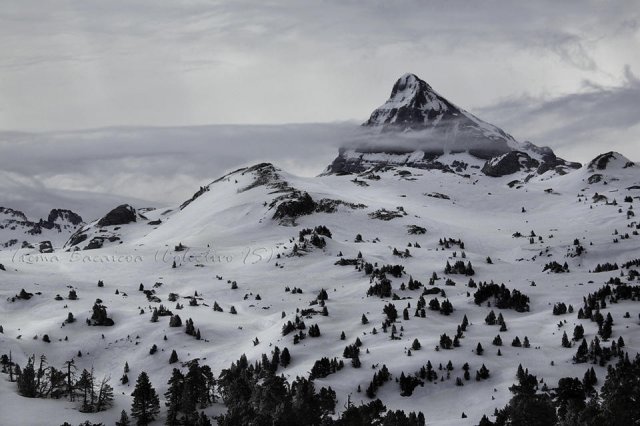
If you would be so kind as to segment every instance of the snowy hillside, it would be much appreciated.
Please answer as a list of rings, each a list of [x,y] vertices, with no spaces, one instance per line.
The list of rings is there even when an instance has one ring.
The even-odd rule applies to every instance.
[[[40,415],[14,419],[12,425],[76,424],[86,419],[112,425],[129,406],[136,376],[144,370],[159,393],[162,408],[156,424],[162,424],[168,415],[163,398],[172,369],[197,358],[217,376],[245,353],[251,364],[287,347],[291,362],[276,369],[289,381],[309,375],[322,357],[342,362],[345,366],[326,376],[315,369],[315,388],[331,387],[336,393],[335,417],[349,404],[370,403],[372,395],[366,395],[375,372],[388,371],[391,379],[370,389],[390,409],[423,412],[428,425],[478,424],[479,419],[508,404],[519,364],[554,389],[561,377],[583,377],[592,366],[601,385],[605,380],[607,363],[575,362],[581,338],[562,347],[563,332],[571,339],[576,325],[582,325],[588,343],[600,333],[597,322],[576,316],[587,308],[583,298],[611,282],[616,289],[636,285],[639,224],[633,213],[640,199],[640,168],[618,153],[607,154],[573,172],[532,175],[525,169],[503,177],[491,177],[482,171],[487,162],[465,152],[439,156],[440,170],[378,164],[360,173],[301,178],[266,162],[232,172],[195,191],[193,196],[177,207],[153,210],[124,205],[81,227],[51,254],[27,247],[0,251],[0,326],[0,348],[24,369],[29,356],[46,354],[48,365],[61,369],[72,358],[78,371],[94,368],[96,380],[108,375],[114,390],[114,407],[98,413],[82,413],[80,399],[70,402],[68,397],[29,400],[29,408]],[[611,337],[602,335],[599,345],[608,347],[622,337],[630,357],[640,350],[637,302],[620,296],[604,298],[599,313],[613,317]],[[0,385],[0,406],[17,406],[26,402],[4,373]],[[97,299],[114,325],[101,325],[94,305]],[[203,411],[215,417],[227,410],[219,399]],[[181,318],[182,326],[172,327],[165,308]],[[563,304],[572,312],[554,316],[555,304]],[[505,326],[485,323],[491,311]],[[358,340],[361,345],[357,355],[344,349]],[[121,383],[125,361],[130,369],[127,383]],[[505,297],[504,290],[489,283],[504,284],[513,297]],[[426,374],[424,368],[429,362],[435,372]],[[168,362],[174,349],[179,362]],[[469,364],[469,379],[465,378],[464,363]]]

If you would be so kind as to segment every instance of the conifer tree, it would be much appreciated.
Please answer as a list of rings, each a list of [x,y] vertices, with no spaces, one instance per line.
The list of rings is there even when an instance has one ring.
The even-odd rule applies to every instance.
[[[135,388],[132,394],[133,398],[131,414],[137,421],[137,425],[146,425],[153,421],[160,411],[159,400],[155,390],[149,380],[147,373],[143,371],[138,377]]]
[[[109,383],[110,378],[106,377],[103,378],[98,387],[98,392],[95,405],[95,411],[99,412],[110,408],[113,403],[114,394],[113,393],[113,387]]]
[[[166,401],[165,404],[167,408],[167,414],[166,425],[171,426],[180,424],[178,417],[181,410],[181,406],[184,383],[184,375],[176,368],[174,368],[171,377],[168,382],[168,389],[164,395]]]
[[[125,410],[123,410],[122,409],[120,419],[114,424],[117,426],[130,426],[130,423],[129,418]]]
[[[280,364],[285,368],[290,364],[291,358],[288,348],[285,347],[282,352],[280,356]]]
[[[575,326],[573,334],[573,340],[576,341],[583,339],[584,335],[584,329],[582,325],[580,324],[579,324]]]

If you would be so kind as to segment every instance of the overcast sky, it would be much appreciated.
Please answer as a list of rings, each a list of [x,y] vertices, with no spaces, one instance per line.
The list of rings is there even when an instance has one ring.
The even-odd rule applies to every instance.
[[[521,139],[548,146],[571,160],[586,161],[601,152],[615,148],[636,161],[640,158],[640,8],[637,0],[619,1],[454,1],[282,1],[38,0],[2,0],[0,7],[0,130],[51,131],[117,126],[179,126],[213,124],[260,124],[365,121],[373,109],[385,101],[395,80],[405,72],[414,72],[449,100]],[[233,149],[222,142],[218,149]]]

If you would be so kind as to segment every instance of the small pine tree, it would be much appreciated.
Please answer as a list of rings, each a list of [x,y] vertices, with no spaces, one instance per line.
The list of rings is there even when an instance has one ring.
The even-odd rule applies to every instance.
[[[573,333],[573,340],[576,341],[582,340],[584,336],[584,329],[582,325],[579,324],[575,326]]]
[[[291,361],[291,357],[288,348],[285,347],[282,352],[280,356],[280,364],[285,368],[289,365]]]
[[[122,410],[121,412],[120,419],[117,421],[115,423],[116,426],[130,426],[130,423],[129,418],[125,410]]]
[[[479,342],[476,348],[476,354],[478,355],[482,355],[484,351],[484,350],[482,346]]]
[[[176,351],[174,350],[172,350],[172,352],[170,356],[169,363],[170,364],[172,364],[178,362],[178,356]]]
[[[364,313],[361,318],[361,321],[363,325],[366,324],[368,324],[369,320],[368,319],[365,315]]]

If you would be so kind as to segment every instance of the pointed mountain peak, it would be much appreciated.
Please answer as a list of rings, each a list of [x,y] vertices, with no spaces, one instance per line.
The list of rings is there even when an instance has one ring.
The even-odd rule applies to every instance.
[[[414,74],[408,73],[402,76],[395,82],[389,99],[380,107],[374,111],[369,119],[364,125],[373,127],[378,126],[392,127],[401,130],[423,128],[434,124],[446,114],[459,114],[458,109],[434,91],[431,86]]]
[[[424,80],[422,80],[414,74],[410,73],[406,73],[397,80],[394,85],[391,94],[391,98],[395,98],[399,95],[415,95],[421,92],[428,91],[434,91]]]
[[[580,167],[580,165],[557,158],[551,149],[537,146],[527,142],[521,143],[499,128],[482,120],[452,103],[437,92],[427,83],[414,74],[408,73],[401,76],[394,84],[389,99],[372,113],[369,120],[362,125],[373,129],[366,142],[354,143],[339,152],[338,156],[328,168],[326,173],[348,173],[361,172],[372,166],[379,165],[399,164],[410,167],[429,169],[441,169],[446,166],[437,161],[439,157],[450,154],[466,153],[480,160],[493,160],[483,169],[489,176],[501,176],[519,171],[542,174],[550,170],[562,171]]]

